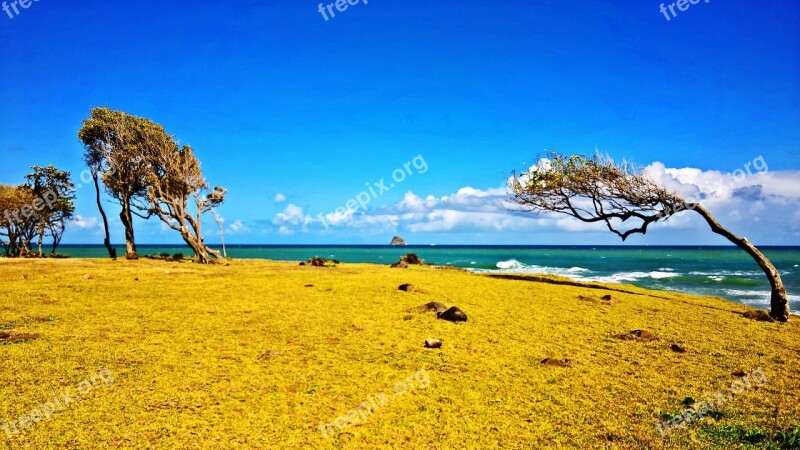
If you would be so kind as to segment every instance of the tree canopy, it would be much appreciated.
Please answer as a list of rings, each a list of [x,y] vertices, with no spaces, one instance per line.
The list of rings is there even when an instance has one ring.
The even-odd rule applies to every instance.
[[[522,173],[514,172],[508,182],[511,202],[518,206],[519,210],[537,213],[550,212],[568,215],[586,223],[604,223],[608,229],[624,241],[633,234],[646,234],[649,226],[659,221],[667,220],[673,215],[685,210],[692,210],[700,214],[709,225],[712,231],[724,237],[748,253],[765,273],[771,285],[771,315],[775,320],[786,321],[789,316],[788,298],[778,270],[753,244],[720,225],[707,209],[700,204],[688,202],[675,193],[644,174],[634,165],[628,162],[616,163],[608,156],[597,154],[591,157],[580,155],[566,155],[550,152],[533,167]]]
[[[137,257],[133,225],[133,214],[146,219],[155,214],[170,228],[179,232],[184,240],[195,252],[195,259],[200,262],[207,263],[219,258],[219,254],[204,244],[202,237],[202,215],[213,207],[223,203],[226,191],[222,188],[210,189],[204,177],[192,147],[178,144],[174,138],[166,132],[163,126],[145,118],[137,117],[127,113],[106,108],[94,108],[78,133],[85,148],[84,159],[92,171],[98,191],[98,205],[106,227],[106,243],[109,248],[107,222],[99,197],[98,177],[102,182],[108,194],[121,205],[120,217],[126,232],[126,255],[130,260]],[[194,201],[194,212],[190,207]]]
[[[73,218],[74,208],[74,189],[69,172],[60,170],[51,165],[45,167],[32,166],[33,171],[26,176],[26,183],[16,186],[0,185],[0,235],[6,255],[12,257],[33,255],[30,247],[34,238],[38,237],[38,256],[44,256],[42,248],[44,239],[50,237],[52,246],[51,254],[55,254],[64,232],[67,222]]]

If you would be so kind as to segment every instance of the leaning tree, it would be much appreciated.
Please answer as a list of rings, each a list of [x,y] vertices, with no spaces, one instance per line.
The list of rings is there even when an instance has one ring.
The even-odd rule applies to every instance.
[[[625,162],[618,164],[611,159],[598,154],[592,157],[571,155],[567,156],[552,152],[535,166],[526,172],[519,174],[515,172],[509,180],[510,201],[524,211],[537,212],[554,212],[568,215],[586,223],[603,223],[624,241],[632,234],[645,234],[651,224],[664,220],[681,211],[692,210],[700,214],[714,233],[721,235],[748,253],[765,273],[771,285],[771,316],[777,321],[788,321],[789,309],[786,290],[777,269],[751,242],[726,229],[701,204],[688,202],[675,193],[667,189],[635,167]]]
[[[154,214],[170,228],[179,232],[183,240],[195,253],[195,262],[207,264],[212,263],[221,258],[220,253],[205,244],[202,233],[202,215],[223,204],[226,190],[220,187],[210,188],[202,172],[199,161],[196,157],[192,147],[186,145],[180,146],[165,130],[161,125],[148,120],[143,120],[137,124],[136,139],[139,144],[140,158],[147,163],[146,195],[149,202],[149,212]]]
[[[85,148],[84,159],[91,170],[96,183],[97,174],[102,172],[101,178],[108,194],[120,204],[121,209],[119,217],[125,229],[126,259],[138,259],[133,222],[134,215],[144,219],[150,218],[146,197],[147,183],[149,166],[142,158],[142,142],[138,140],[137,130],[148,120],[120,111],[112,110],[105,107],[99,107],[91,110],[89,118],[85,119],[78,135]],[[104,226],[108,227],[105,214],[98,202],[101,214],[104,218]]]

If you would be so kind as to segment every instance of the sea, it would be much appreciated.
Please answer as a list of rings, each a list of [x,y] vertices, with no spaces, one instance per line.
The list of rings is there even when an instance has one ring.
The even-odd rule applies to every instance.
[[[399,260],[400,256],[408,252],[417,253],[426,263],[463,268],[475,272],[560,275],[579,281],[630,284],[646,288],[720,297],[751,306],[769,309],[770,287],[765,275],[751,257],[736,247],[714,246],[463,246],[443,245],[394,247],[382,245],[227,245],[227,257],[242,259],[263,259],[293,261],[302,261],[315,256],[335,259],[348,263],[390,264]],[[788,292],[792,314],[800,313],[800,247],[774,247],[759,248],[778,269]],[[59,253],[82,258],[105,258],[107,254],[104,246],[88,245],[64,245],[59,248]],[[162,253],[192,255],[191,249],[181,246],[138,245],[139,255],[157,255]],[[124,254],[124,247],[119,247],[118,254]]]

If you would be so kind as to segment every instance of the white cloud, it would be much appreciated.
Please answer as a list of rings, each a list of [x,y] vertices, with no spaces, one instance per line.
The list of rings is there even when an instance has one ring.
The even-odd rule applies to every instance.
[[[284,194],[280,193],[279,192],[276,196],[275,194],[274,201],[277,203],[282,203],[286,201],[287,199],[287,198]]]
[[[291,227],[300,227],[301,231],[306,232],[308,231],[308,226],[317,221],[317,220],[305,214],[304,213],[302,208],[293,204],[289,204],[283,211],[278,213],[272,221],[273,224],[279,227],[278,230],[279,234],[292,234],[295,230]]]
[[[284,211],[277,214],[274,223],[285,223],[293,225],[296,225],[308,223],[312,219],[304,214],[302,208],[293,204],[289,204]]]
[[[80,215],[76,215],[70,223],[70,225],[74,226],[82,230],[90,230],[96,228],[100,228],[99,220],[95,217],[85,217]]]
[[[233,235],[239,233],[239,232],[246,233],[250,231],[249,227],[246,226],[243,221],[237,219],[232,222],[226,229],[226,233]]]
[[[367,211],[333,212],[315,217],[305,214],[302,208],[290,204],[272,220],[279,234],[291,234],[295,232],[324,231],[323,220],[332,230],[353,230],[362,233],[408,232],[417,233],[452,232],[529,232],[558,231],[581,233],[607,233],[605,223],[585,223],[565,215],[549,213],[533,214],[509,210],[507,187],[482,189],[466,186],[449,195],[438,197],[430,195],[423,197],[409,191],[395,204]],[[797,229],[800,201],[800,171],[753,173],[743,178],[713,170],[705,171],[694,168],[668,168],[658,161],[643,168],[645,173],[690,201],[699,200],[728,226],[738,230],[761,230],[768,224],[776,229]],[[681,213],[656,226],[666,229],[702,229],[707,232],[708,227],[697,214]],[[540,161],[531,170],[547,170],[547,165]]]

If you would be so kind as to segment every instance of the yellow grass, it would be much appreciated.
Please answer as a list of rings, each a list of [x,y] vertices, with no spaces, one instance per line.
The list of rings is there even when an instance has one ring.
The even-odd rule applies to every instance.
[[[0,308],[0,331],[37,334],[38,339],[0,346],[0,421],[14,421],[63,392],[76,392],[77,385],[107,368],[114,384],[97,383],[87,395],[10,438],[0,429],[0,448],[407,448],[411,449],[570,448],[737,448],[742,444],[718,436],[736,427],[772,434],[800,423],[800,320],[782,324],[749,321],[740,315],[747,307],[717,299],[649,291],[629,286],[611,285],[628,293],[521,280],[502,279],[430,267],[403,269],[345,263],[335,268],[298,267],[296,263],[236,260],[226,267],[157,261],[55,260],[0,260],[0,277],[5,295]],[[679,411],[684,398],[702,399],[729,388],[736,370],[752,371],[761,367],[768,383],[744,391],[719,408],[726,416],[699,420],[663,439],[653,426],[663,412]],[[432,314],[409,313],[407,309],[432,301],[459,306],[470,318],[464,325],[440,321]],[[382,391],[395,397],[354,424],[338,430],[334,421]],[[613,336],[644,328],[661,338],[655,342],[622,341]],[[542,367],[542,358],[575,359],[572,368]],[[578,299],[611,293],[621,302],[608,306]],[[394,386],[404,380],[415,385],[404,395],[395,395]],[[442,349],[425,349],[426,337],[444,340]],[[418,291],[407,293],[396,290],[400,283],[413,283]],[[335,424],[329,438],[318,429],[320,422]],[[672,342],[686,347],[686,354],[670,350]]]

